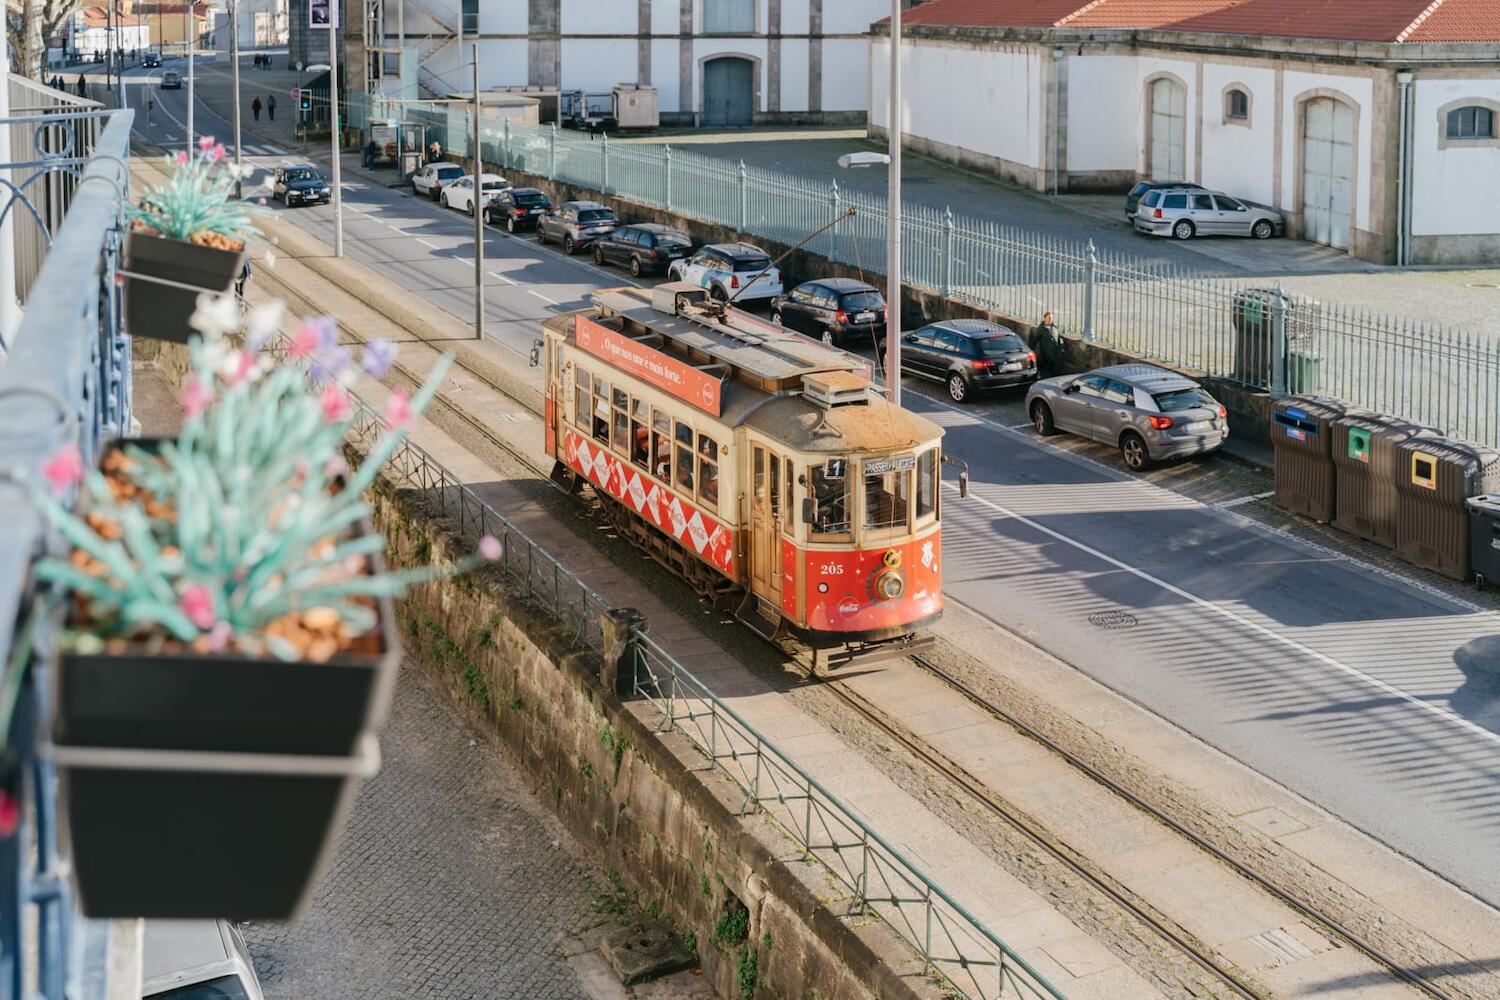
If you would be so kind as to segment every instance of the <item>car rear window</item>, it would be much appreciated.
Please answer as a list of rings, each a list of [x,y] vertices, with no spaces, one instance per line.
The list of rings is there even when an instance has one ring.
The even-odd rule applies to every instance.
[[[847,311],[870,310],[879,310],[883,308],[885,303],[879,292],[867,291],[844,294],[840,299],[840,307]]]
[[[1166,195],[1163,202],[1163,206],[1168,209],[1185,209],[1187,204],[1187,195],[1179,193]]]
[[[1129,193],[1130,196],[1138,196],[1149,189],[1149,184],[1145,182],[1140,182],[1131,189]]]
[[[578,211],[578,217],[580,222],[597,222],[612,221],[616,218],[612,211],[605,209],[587,209]]]
[[[533,206],[547,204],[547,199],[543,194],[535,192],[524,192],[513,195],[513,199],[516,204],[524,206]]]
[[[458,167],[451,167],[449,168],[440,168],[437,172],[440,179],[450,179],[464,176],[464,171]]]
[[[662,248],[691,247],[691,241],[684,235],[680,233],[660,233],[654,235],[654,246]]]
[[[991,336],[973,341],[983,356],[990,357],[1003,356],[1007,354],[1027,351],[1026,345],[1018,337],[1012,334],[996,336]]]
[[[746,256],[735,258],[733,263],[735,272],[759,272],[769,266],[771,262],[769,257],[763,256]]]
[[[1154,208],[1159,204],[1162,196],[1160,190],[1152,190],[1145,195],[1141,202],[1144,206]]]
[[[1204,390],[1194,387],[1157,393],[1152,396],[1159,410],[1164,413],[1179,412],[1200,407],[1204,408],[1217,409],[1218,403]]]
[[[506,182],[500,181],[486,181],[483,185],[484,191],[500,191],[504,190],[509,186]]]

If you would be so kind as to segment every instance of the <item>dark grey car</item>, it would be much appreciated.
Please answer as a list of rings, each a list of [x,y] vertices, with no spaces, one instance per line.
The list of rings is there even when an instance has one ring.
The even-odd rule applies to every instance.
[[[953,402],[964,402],[978,391],[1024,387],[1037,379],[1036,356],[1013,331],[982,320],[948,320],[931,324],[902,335],[901,368],[905,372],[942,382]]]
[[[1155,461],[1213,451],[1220,447],[1229,435],[1226,409],[1205,390],[1187,377],[1152,365],[1131,364],[1101,368],[1085,374],[1060,376],[1039,381],[1027,393],[1027,411],[1038,434],[1047,435],[1064,430],[1119,449],[1124,463],[1133,470],[1140,471]]]
[[[555,241],[561,243],[566,253],[573,254],[588,248],[597,240],[618,227],[619,221],[614,212],[600,203],[589,201],[570,201],[560,205],[541,217],[537,225],[537,242]]]

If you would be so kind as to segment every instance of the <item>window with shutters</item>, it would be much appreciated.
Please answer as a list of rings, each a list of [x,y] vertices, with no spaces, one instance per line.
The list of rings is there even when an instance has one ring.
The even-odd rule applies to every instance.
[[[1497,126],[1500,122],[1500,102],[1471,97],[1457,100],[1438,108],[1438,149],[1451,148],[1500,147],[1500,136],[1497,132]]]
[[[703,0],[703,33],[708,34],[735,33],[753,33],[755,29],[755,0]]]
[[[1451,139],[1471,139],[1482,138],[1486,139],[1494,137],[1492,112],[1488,109],[1476,106],[1468,106],[1449,112],[1447,118],[1447,136]]]

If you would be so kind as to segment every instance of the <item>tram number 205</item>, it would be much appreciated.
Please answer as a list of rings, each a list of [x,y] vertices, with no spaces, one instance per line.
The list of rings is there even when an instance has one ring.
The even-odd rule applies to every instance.
[[[841,575],[845,573],[845,565],[832,562],[820,563],[818,571],[821,576]]]

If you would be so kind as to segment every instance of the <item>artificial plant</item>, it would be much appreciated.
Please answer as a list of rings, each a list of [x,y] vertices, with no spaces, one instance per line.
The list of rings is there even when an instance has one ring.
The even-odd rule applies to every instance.
[[[133,227],[144,232],[183,242],[193,242],[225,249],[240,249],[247,238],[259,232],[252,219],[255,208],[235,197],[236,169],[233,163],[226,160],[225,149],[210,136],[199,138],[197,153],[181,151],[167,157],[170,174],[166,182],[148,188],[136,206],[129,206],[127,211]]]

